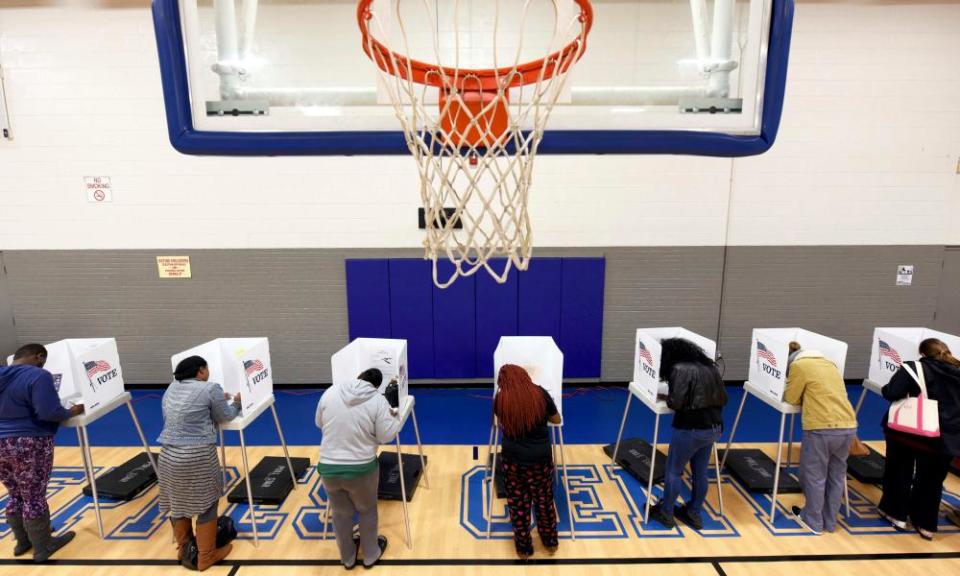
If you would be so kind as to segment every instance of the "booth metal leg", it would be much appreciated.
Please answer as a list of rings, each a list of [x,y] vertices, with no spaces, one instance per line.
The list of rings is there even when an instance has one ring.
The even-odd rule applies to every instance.
[[[612,464],[616,465],[616,459],[621,441],[631,402],[633,395],[628,388],[628,394],[618,434],[611,457]]]
[[[91,487],[92,495],[100,538],[104,539],[104,531],[102,518],[97,487],[95,481],[95,470],[92,458],[87,431],[85,426],[77,426],[77,432],[83,460],[88,481]]]
[[[557,430],[560,442],[560,455],[563,471],[564,484],[563,485],[567,503],[568,515],[568,519],[570,526],[571,536],[572,540],[576,541],[576,534],[570,494],[570,485],[565,455],[564,443],[562,427],[558,427]]]
[[[644,514],[644,523],[649,522],[649,512],[651,507],[653,482],[655,469],[655,461],[657,446],[659,430],[660,414],[655,414],[655,424],[651,450],[650,465],[648,473],[647,493],[646,498]]]
[[[844,489],[845,509],[845,513],[846,511],[845,517],[850,517],[850,503],[849,492],[848,479],[846,475],[844,478]]]
[[[491,423],[490,430],[488,438],[488,457],[485,463],[486,477],[489,478],[490,472],[490,464],[494,449],[494,439],[496,424],[496,418],[494,417]]]
[[[746,390],[743,390],[741,402],[732,428],[730,432],[723,457],[720,466],[721,470],[725,467],[725,463],[730,451],[734,436],[737,430],[745,403],[748,394]]]
[[[327,497],[326,506],[323,518],[323,525],[322,540],[326,540],[331,509],[331,501],[328,492]],[[322,477],[320,483],[321,487],[324,487]]]
[[[721,470],[717,444],[714,442],[713,447],[715,468],[716,472],[717,490],[719,510],[721,517],[725,517],[722,489],[722,483]]]
[[[223,493],[226,494],[227,490],[227,467],[226,454],[225,439],[223,429],[219,428],[219,437],[221,448],[221,457],[222,487]]]
[[[132,403],[128,401],[126,404],[140,439],[147,453],[150,462],[155,474],[159,478],[159,474],[158,467],[138,419],[132,406]]]
[[[556,464],[557,460],[558,462],[557,455],[557,444],[558,446],[557,431],[559,429],[551,427],[549,430],[550,434],[551,449],[551,453],[552,461]],[[555,465],[555,477],[554,482],[559,484],[560,480],[560,468]]]
[[[241,452],[246,488],[248,499],[249,511],[254,538],[254,546],[259,547],[259,540],[252,491],[251,479],[250,479],[245,439],[242,428],[239,432],[241,447]]]
[[[293,488],[293,490],[298,490],[297,486],[298,482],[296,477],[288,451],[288,449],[280,424],[274,404],[271,404],[270,408],[281,443],[288,468],[291,477]]]
[[[770,523],[773,524],[777,502],[777,495],[781,470],[781,466],[783,442],[784,430],[786,419],[786,414],[781,412],[781,418],[777,449],[777,454],[775,470],[774,481],[771,498],[771,506],[769,516]]]
[[[427,471],[426,460],[424,456],[422,444],[416,415],[415,408],[412,408],[411,413],[418,450],[421,463],[421,468],[423,475],[424,483],[424,487],[429,489],[429,483]]]
[[[790,428],[788,438],[787,458],[786,463],[785,470],[789,471],[792,461],[792,449],[794,436],[795,426],[795,421],[796,413],[790,415]]]
[[[855,407],[855,415],[858,415],[861,408],[865,400],[868,390],[866,387],[863,387]]]
[[[412,542],[411,529],[408,507],[403,467],[400,436],[398,432],[396,439],[397,452],[401,490],[402,504],[405,526],[406,543],[409,550],[413,548]]]
[[[490,468],[496,448],[498,428],[498,421],[495,415],[492,418],[488,443],[488,458],[485,464],[486,470],[486,476],[488,480],[490,476]]]
[[[487,477],[487,482],[489,486],[489,492],[487,506],[487,518],[488,522],[487,529],[486,538],[490,540],[492,529],[493,520],[492,518],[493,502],[496,497],[496,486],[495,482],[496,472],[496,462],[497,454],[496,450],[499,439],[499,430],[495,419],[492,431],[490,450],[489,471]]]

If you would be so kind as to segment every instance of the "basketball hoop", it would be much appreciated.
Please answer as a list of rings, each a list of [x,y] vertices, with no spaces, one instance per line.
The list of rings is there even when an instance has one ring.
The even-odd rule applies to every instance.
[[[562,95],[570,71],[583,54],[593,15],[590,0],[484,0],[483,6],[493,10],[491,37],[476,42],[492,60],[492,67],[460,67],[460,61],[473,44],[461,38],[460,4],[469,0],[443,0],[455,19],[452,30],[440,29],[438,16],[440,0],[421,0],[426,22],[412,27],[405,22],[401,4],[420,6],[413,0],[359,0],[357,12],[364,50],[376,66],[381,82],[404,130],[408,147],[418,163],[426,222],[425,257],[432,260],[434,285],[444,289],[461,276],[469,276],[484,267],[498,283],[504,283],[512,266],[525,271],[531,255],[531,228],[527,206],[533,163],[549,114]],[[541,4],[553,13],[552,31],[547,29],[541,58],[521,62],[531,38],[524,38],[529,18],[539,25],[544,24],[530,13],[532,4]],[[427,64],[411,56],[411,37],[430,35],[430,51],[437,64]],[[507,65],[500,65],[504,20],[519,26],[515,43],[506,43],[511,54]],[[454,265],[454,271],[446,280],[438,277],[437,261],[441,255]],[[515,4],[519,18],[509,19],[501,15],[501,4]],[[492,258],[507,258],[499,272],[492,265]],[[453,205],[454,215],[446,217],[442,208]],[[400,43],[402,50],[394,51],[388,45]]]

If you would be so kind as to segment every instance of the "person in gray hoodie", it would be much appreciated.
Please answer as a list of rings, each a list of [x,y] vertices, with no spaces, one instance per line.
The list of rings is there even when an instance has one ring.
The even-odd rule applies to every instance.
[[[318,471],[323,481],[332,511],[334,530],[342,563],[348,570],[356,566],[358,553],[362,551],[364,568],[371,568],[380,560],[387,546],[387,538],[378,534],[378,517],[377,502],[379,478],[377,451],[379,444],[393,441],[402,426],[398,413],[378,391],[383,375],[378,369],[369,369],[360,374],[356,380],[335,383],[323,393],[317,407],[315,422],[322,432],[321,450]],[[353,539],[353,516],[359,512],[359,543]]]

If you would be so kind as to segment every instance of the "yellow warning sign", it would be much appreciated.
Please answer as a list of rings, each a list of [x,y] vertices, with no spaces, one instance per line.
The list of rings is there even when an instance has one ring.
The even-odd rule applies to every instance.
[[[159,278],[188,279],[192,277],[190,261],[190,256],[156,256]]]

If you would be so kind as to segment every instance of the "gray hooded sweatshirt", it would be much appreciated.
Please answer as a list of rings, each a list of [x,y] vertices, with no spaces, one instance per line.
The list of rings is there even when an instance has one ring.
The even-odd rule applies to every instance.
[[[392,414],[390,405],[371,383],[361,380],[353,380],[334,384],[324,392],[318,404],[315,419],[316,426],[322,430],[322,437],[320,462],[325,464],[344,465],[368,464],[375,459],[379,444],[392,441],[400,430],[401,420]]]

